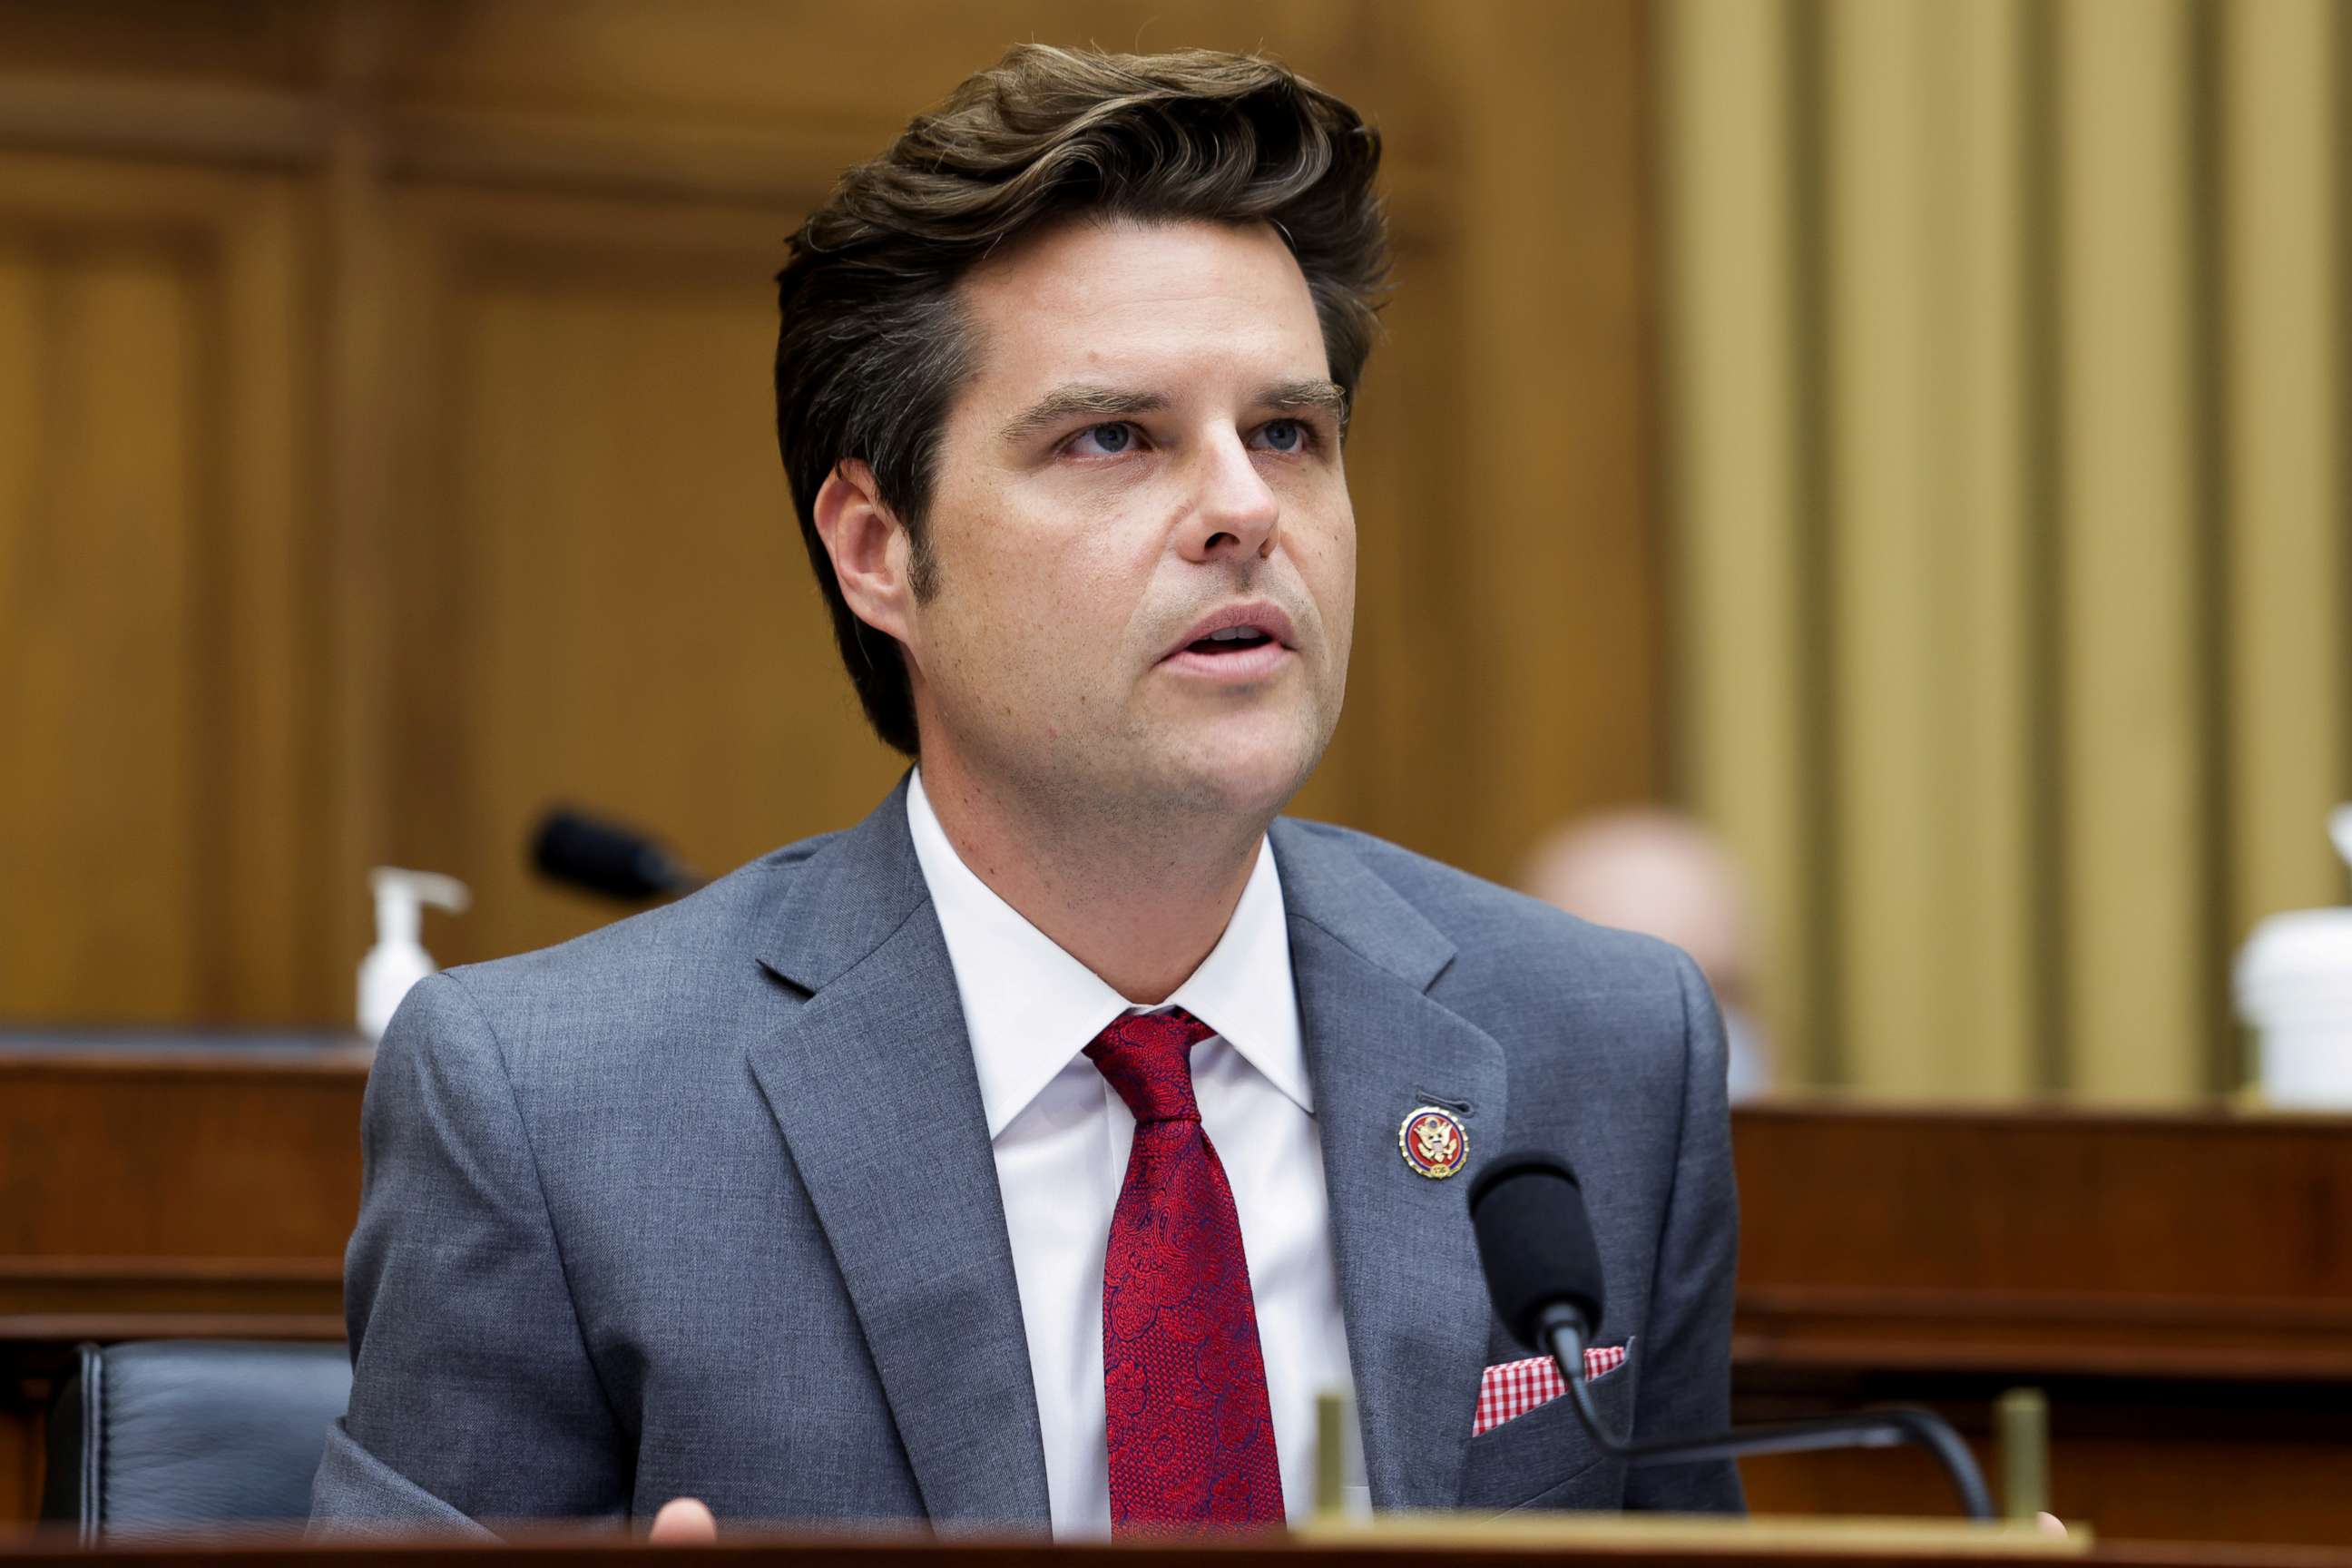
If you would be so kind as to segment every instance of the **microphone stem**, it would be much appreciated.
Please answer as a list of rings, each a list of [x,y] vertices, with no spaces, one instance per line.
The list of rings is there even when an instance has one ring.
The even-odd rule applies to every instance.
[[[1585,1331],[1573,1310],[1559,1310],[1547,1313],[1541,1330],[1580,1421],[1601,1451],[1630,1465],[1692,1463],[1751,1455],[1915,1445],[1927,1449],[1948,1473],[1967,1518],[1989,1522],[1995,1517],[1987,1486],[1970,1451],[1950,1425],[1928,1410],[1906,1406],[1884,1407],[1850,1417],[1816,1417],[1759,1425],[1707,1438],[1635,1444],[1610,1430],[1594,1402],[1584,1375]]]

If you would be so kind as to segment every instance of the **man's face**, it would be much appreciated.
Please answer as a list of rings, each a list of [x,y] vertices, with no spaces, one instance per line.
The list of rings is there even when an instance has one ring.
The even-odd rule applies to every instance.
[[[928,522],[934,591],[908,610],[907,636],[926,761],[948,747],[971,773],[1072,807],[1271,814],[1301,784],[1328,743],[1341,707],[1352,620],[1356,541],[1339,450],[1339,412],[1313,302],[1298,267],[1271,227],[1078,222],[1051,230],[975,268],[960,291],[979,350],[977,371],[949,413]],[[1240,641],[1195,639],[1229,617],[1247,628]]]

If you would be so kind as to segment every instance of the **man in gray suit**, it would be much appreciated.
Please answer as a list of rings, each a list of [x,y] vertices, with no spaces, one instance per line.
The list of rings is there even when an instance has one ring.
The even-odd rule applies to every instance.
[[[1338,721],[1352,626],[1354,538],[1341,451],[1384,274],[1376,136],[1348,106],[1266,61],[1204,53],[1131,58],[1024,47],[963,86],[811,216],[781,278],[778,428],[797,509],[849,671],[877,731],[919,764],[863,825],[774,852],[685,901],[549,951],[438,975],[414,990],[383,1041],[365,1106],[365,1196],[347,1262],[354,1388],[315,1483],[318,1528],[356,1533],[680,1509],[697,1521],[894,1519],[1087,1536],[1155,1526],[1276,1523],[1309,1504],[1315,1395],[1352,1391],[1370,1501],[1381,1509],[1738,1508],[1727,1464],[1628,1472],[1590,1444],[1558,1382],[1492,1319],[1464,1195],[1496,1152],[1536,1147],[1574,1162],[1591,1204],[1610,1297],[1585,1373],[1602,1413],[1646,1440],[1723,1426],[1735,1237],[1721,1024],[1696,968],[1670,947],[1601,930],[1360,834],[1279,817]]]

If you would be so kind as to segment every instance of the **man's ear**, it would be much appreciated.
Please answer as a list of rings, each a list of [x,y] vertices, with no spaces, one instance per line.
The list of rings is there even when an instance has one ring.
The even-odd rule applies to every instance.
[[[843,459],[827,477],[814,501],[814,524],[829,555],[845,600],[853,614],[868,626],[906,644],[913,598],[909,575],[910,542],[903,526],[881,499],[870,468],[860,459]]]

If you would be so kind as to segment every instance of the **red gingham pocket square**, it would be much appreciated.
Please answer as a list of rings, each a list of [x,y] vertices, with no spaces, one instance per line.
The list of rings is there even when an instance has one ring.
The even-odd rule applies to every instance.
[[[1552,1357],[1543,1356],[1486,1367],[1471,1434],[1475,1437],[1543,1405],[1565,1393],[1566,1384]],[[1584,1372],[1588,1384],[1606,1375],[1624,1363],[1626,1350],[1622,1346],[1591,1347],[1584,1351]]]

